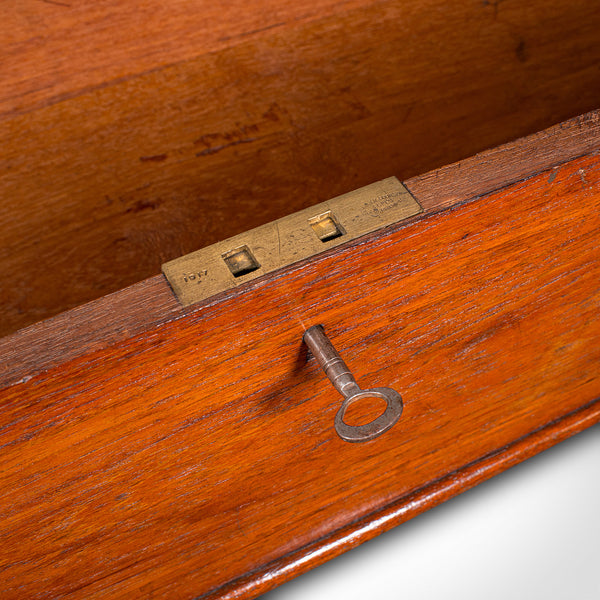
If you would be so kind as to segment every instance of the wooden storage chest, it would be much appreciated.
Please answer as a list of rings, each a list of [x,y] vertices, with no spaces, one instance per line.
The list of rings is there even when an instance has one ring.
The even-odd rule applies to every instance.
[[[5,597],[252,597],[600,420],[600,249],[600,118],[596,110],[600,94],[600,15],[592,3],[443,2],[258,2],[220,6],[199,2],[106,2],[90,5],[74,2],[6,3],[2,10],[5,36],[1,104],[0,331],[1,564],[0,587]],[[159,269],[163,262],[391,175],[401,179],[423,212],[249,282],[190,306],[181,306]],[[404,414],[393,428],[372,441],[352,445],[337,438],[332,421],[341,401],[301,342],[305,329],[321,323],[359,381],[369,387],[392,386],[404,396]],[[372,419],[379,407],[362,406],[352,419]]]

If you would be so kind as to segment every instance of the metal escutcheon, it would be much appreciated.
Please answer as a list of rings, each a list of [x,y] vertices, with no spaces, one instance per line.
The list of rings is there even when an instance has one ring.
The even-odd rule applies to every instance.
[[[403,408],[402,398],[396,391],[390,388],[376,388],[363,390],[359,387],[349,369],[326,335],[321,324],[309,328],[305,333],[303,339],[335,388],[344,398],[342,405],[336,415],[334,423],[337,434],[344,440],[350,442],[363,442],[372,440],[390,429],[400,418]],[[344,422],[344,417],[348,408],[354,401],[375,397],[385,400],[386,406],[384,413],[369,423],[358,426],[351,426]]]

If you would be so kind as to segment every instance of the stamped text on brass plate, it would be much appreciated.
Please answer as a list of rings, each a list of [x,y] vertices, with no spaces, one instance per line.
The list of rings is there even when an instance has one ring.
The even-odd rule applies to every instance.
[[[162,270],[181,304],[187,306],[286,266],[310,257],[421,212],[420,205],[396,178],[392,177],[324,202],[171,261],[162,265]]]

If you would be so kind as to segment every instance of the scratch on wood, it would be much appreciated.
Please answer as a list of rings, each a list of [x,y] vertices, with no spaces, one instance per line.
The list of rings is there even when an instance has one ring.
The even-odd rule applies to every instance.
[[[515,50],[515,54],[517,58],[520,62],[526,62],[528,57],[527,47],[525,41],[520,37],[517,46]]]
[[[158,154],[160,155],[144,156],[140,156],[139,158],[140,162],[162,162],[167,159],[168,155],[166,154]]]
[[[257,140],[259,138],[248,138],[246,139],[238,140],[225,144],[213,147],[209,147],[195,154],[198,157],[214,154],[224,149],[238,145],[252,142]]]
[[[236,35],[230,36],[224,36],[218,39],[221,42],[229,41],[233,39],[246,37],[254,35],[272,29],[280,27],[286,24],[285,22],[279,22],[264,27],[241,33]]]
[[[153,201],[149,200],[139,200],[132,206],[126,209],[125,213],[137,213],[144,210],[149,209],[153,210],[157,208],[161,204],[160,200]]]
[[[60,0],[39,0],[42,2],[48,4],[65,7],[71,8],[72,6],[73,5],[63,2],[58,1]]]
[[[406,123],[407,122],[415,107],[417,103],[415,100],[414,102],[410,103],[402,119],[402,124]]]

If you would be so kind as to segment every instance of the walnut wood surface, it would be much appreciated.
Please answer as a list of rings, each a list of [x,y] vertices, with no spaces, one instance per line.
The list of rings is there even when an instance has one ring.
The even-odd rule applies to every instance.
[[[26,380],[47,369],[92,351],[101,349],[140,333],[153,330],[161,324],[188,313],[178,303],[163,276],[159,275],[0,339],[0,386]],[[492,149],[462,161],[408,180],[404,183],[418,199],[426,215],[489,193],[498,188],[531,176],[536,173],[590,152],[600,150],[600,113],[595,111],[580,116],[538,133]],[[233,289],[229,295],[238,294]]]
[[[0,75],[0,336],[158,273],[161,262],[394,173],[402,180],[597,107],[600,84],[600,10],[588,0],[468,1],[453,3],[440,0],[399,1],[263,0],[211,3],[204,0],[136,1],[11,0],[0,5],[2,48]]]
[[[338,552],[600,419],[600,276],[600,157],[592,153],[454,209],[429,215],[312,261],[187,313],[150,331],[79,357],[0,392],[0,445],[3,459],[0,480],[1,589],[6,598],[70,595],[85,598],[168,596],[186,598],[209,596],[251,597]],[[332,420],[340,401],[300,342],[305,327],[321,322],[362,385],[390,385],[403,394],[405,407],[401,421],[382,437],[366,444],[345,444],[335,434]]]

